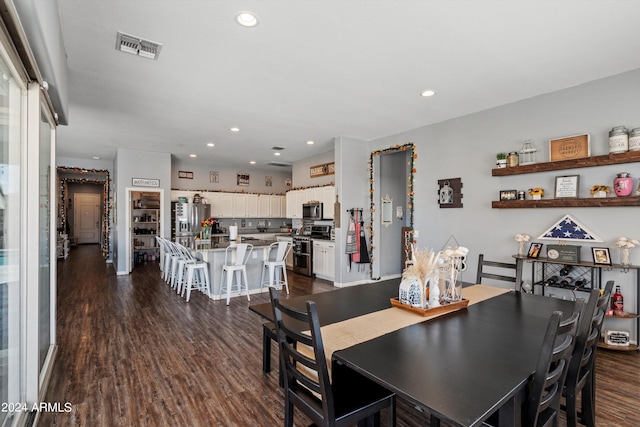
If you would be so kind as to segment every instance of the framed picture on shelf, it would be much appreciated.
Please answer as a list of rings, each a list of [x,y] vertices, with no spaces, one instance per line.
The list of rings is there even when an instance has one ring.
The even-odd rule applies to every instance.
[[[592,250],[594,264],[607,265],[612,265],[609,249],[605,248],[593,247]]]
[[[559,176],[555,178],[555,198],[559,199],[566,198],[578,198],[579,175],[570,175],[568,176]]]
[[[543,245],[542,243],[531,243],[527,256],[529,258],[531,258],[538,259],[540,255]]]
[[[550,162],[589,157],[591,155],[590,150],[590,134],[581,134],[549,140],[550,154]]]
[[[500,201],[518,200],[517,199],[517,190],[501,190],[500,193]]]

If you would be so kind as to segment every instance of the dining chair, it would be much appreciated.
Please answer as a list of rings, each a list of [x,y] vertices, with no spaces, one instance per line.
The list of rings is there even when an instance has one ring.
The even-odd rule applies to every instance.
[[[592,290],[584,311],[583,317],[580,321],[575,347],[568,371],[564,390],[565,404],[560,407],[566,411],[567,427],[573,427],[577,425],[578,420],[587,427],[595,427],[595,360],[597,345],[600,339],[602,325],[609,302],[614,283],[611,279],[606,284],[602,296],[597,288]],[[577,399],[579,395],[581,399],[581,413],[577,409]]]
[[[523,411],[523,427],[557,426],[562,392],[572,354],[576,341],[576,337],[580,315],[583,311],[584,299],[580,298],[576,302],[573,314],[566,321],[561,321],[562,312],[555,312],[551,315],[536,365],[536,369],[530,384]]]
[[[317,426],[347,426],[359,421],[366,421],[368,426],[379,422],[380,410],[387,408],[388,417],[387,426],[395,426],[395,394],[387,390],[346,367],[341,367],[341,376],[334,375],[334,382],[330,381],[321,332],[315,303],[311,301],[306,302],[306,311],[300,311],[281,304],[277,290],[271,287],[269,289],[279,347],[280,371],[284,377],[285,414],[284,427],[293,427],[294,406],[298,408]],[[296,327],[302,321],[310,332],[299,332]],[[308,349],[308,353],[303,350]]]
[[[484,259],[484,254],[479,255],[476,284],[481,284],[483,278],[514,283],[515,288],[516,276],[515,278],[516,268],[516,264],[502,262],[490,261]],[[502,271],[503,274],[494,273],[495,269],[507,269],[513,271]],[[490,271],[486,271],[484,267],[490,267]],[[505,274],[509,272],[509,276]]]
[[[292,247],[292,243],[287,241],[282,241],[271,243],[266,251],[262,272],[260,290],[266,284],[270,287],[276,286],[277,287],[285,287],[287,294],[289,294],[286,266],[286,259]],[[265,272],[267,277],[265,279]]]
[[[243,285],[245,287],[247,299],[250,301],[248,289],[248,283],[246,265],[253,249],[253,244],[235,244],[228,246],[225,250],[225,257],[221,275],[221,282],[219,297],[226,291],[227,299],[226,305],[229,305],[232,285],[235,277],[237,276],[237,283],[238,295],[241,295]]]

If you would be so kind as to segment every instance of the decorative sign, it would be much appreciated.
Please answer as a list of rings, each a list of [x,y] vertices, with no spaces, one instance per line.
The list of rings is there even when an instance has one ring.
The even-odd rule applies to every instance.
[[[327,163],[310,167],[310,176],[311,178],[329,175],[335,174],[335,162]]]
[[[265,186],[268,187],[272,187],[272,176],[265,176]]]
[[[193,179],[193,172],[189,171],[179,171],[178,174],[178,178],[185,179]]]
[[[249,186],[250,184],[250,175],[246,173],[239,172],[238,174],[237,172],[237,185],[240,186]]]
[[[555,198],[577,198],[578,196],[579,175],[573,175],[569,176],[560,176],[556,177],[555,188]]]
[[[590,156],[590,134],[582,134],[556,139],[550,140],[550,162],[565,160],[583,158]]]
[[[463,186],[460,178],[452,178],[448,179],[438,180],[438,202],[441,208],[463,208],[461,190]]]
[[[210,183],[218,183],[219,181],[219,172],[217,171],[210,171]]]
[[[158,179],[135,178],[132,178],[132,184],[133,186],[142,187],[160,187],[160,180]]]

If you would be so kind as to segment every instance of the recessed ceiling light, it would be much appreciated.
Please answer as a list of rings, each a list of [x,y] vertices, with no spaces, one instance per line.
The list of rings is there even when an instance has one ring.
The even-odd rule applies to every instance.
[[[93,156],[94,161],[95,160],[98,160],[102,158],[98,156]]]
[[[230,130],[232,132],[239,132],[240,129],[237,127],[231,127]]]
[[[207,143],[207,146],[209,147],[213,147],[216,145],[213,143]]]
[[[435,95],[436,92],[433,90],[429,89],[422,91],[420,95],[423,97],[430,97],[434,95]]]
[[[256,161],[250,161],[250,164],[256,164]]]
[[[276,156],[280,156],[281,153],[279,152],[275,152],[274,155]]]
[[[195,154],[190,154],[189,156],[193,158],[197,157],[197,155]]]
[[[252,12],[244,11],[238,13],[235,18],[236,22],[240,25],[244,27],[254,27],[258,25],[259,21],[257,16]]]
[[[314,141],[310,140],[308,141],[307,142],[308,145],[313,145],[314,143]]]

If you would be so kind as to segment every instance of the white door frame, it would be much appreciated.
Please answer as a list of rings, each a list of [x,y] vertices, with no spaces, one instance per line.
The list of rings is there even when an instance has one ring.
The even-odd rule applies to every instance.
[[[163,227],[162,225],[165,220],[164,199],[164,189],[143,187],[126,187],[125,190],[126,197],[125,218],[125,244],[126,270],[127,274],[131,273],[133,266],[131,260],[132,250],[131,243],[132,239],[131,233],[132,221],[131,223],[132,205],[132,192],[157,192],[160,196],[160,211],[158,236],[163,236]]]

